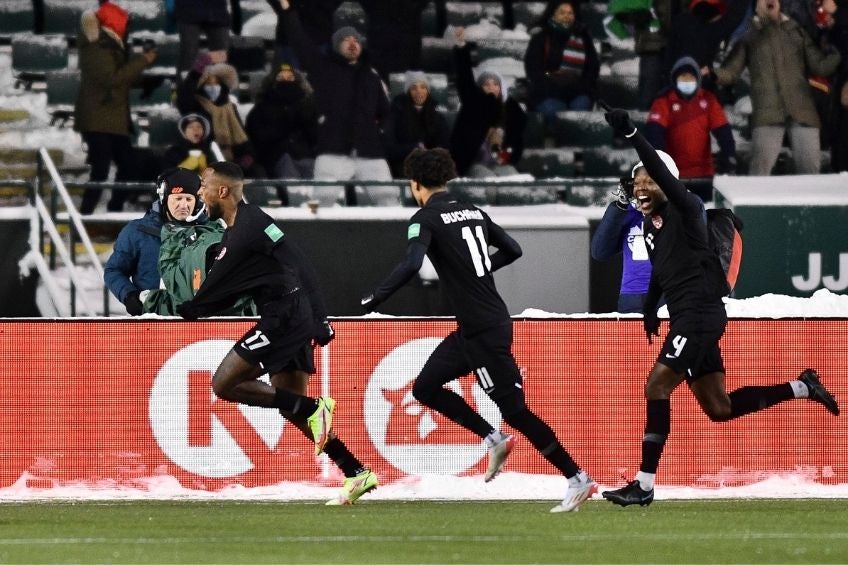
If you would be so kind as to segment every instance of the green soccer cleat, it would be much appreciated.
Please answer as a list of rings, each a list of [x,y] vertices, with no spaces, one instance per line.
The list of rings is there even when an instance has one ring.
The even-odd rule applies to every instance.
[[[346,478],[337,496],[326,503],[327,506],[342,505],[351,505],[363,495],[378,487],[378,478],[376,474],[370,470],[366,470],[353,477]]]
[[[333,416],[336,402],[332,397],[317,397],[318,407],[314,413],[307,418],[307,422],[313,437],[315,444],[315,455],[319,455],[323,450],[329,438],[329,434],[331,430]]]

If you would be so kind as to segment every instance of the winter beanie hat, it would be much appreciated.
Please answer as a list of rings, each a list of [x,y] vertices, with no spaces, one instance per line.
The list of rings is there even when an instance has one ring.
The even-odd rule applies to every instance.
[[[478,77],[476,82],[478,86],[482,87],[486,81],[491,79],[496,81],[500,86],[503,91],[503,83],[500,76],[496,73],[491,71],[483,71]]]
[[[165,170],[157,179],[157,195],[159,196],[160,210],[163,218],[166,218],[168,197],[172,194],[190,194],[196,197],[195,208],[192,213],[195,215],[202,205],[198,196],[200,185],[200,177],[196,172],[177,167],[173,167]]]
[[[661,150],[656,150],[656,152],[674,178],[678,179],[680,178],[679,169],[671,156],[667,153]],[[635,178],[635,175],[639,168],[644,166],[643,162],[639,161],[632,169],[631,174],[631,178]]]
[[[96,13],[97,18],[101,25],[112,30],[122,38],[125,36],[129,17],[127,12],[117,5],[110,2],[106,2],[99,7]]]
[[[344,40],[346,38],[351,36],[356,38],[360,43],[365,44],[365,37],[361,35],[357,29],[351,26],[344,26],[335,31],[332,35],[331,39],[331,43],[334,51],[338,52],[341,44]]]
[[[408,92],[413,85],[417,83],[423,83],[426,87],[429,92],[430,86],[429,81],[426,75],[423,71],[406,71],[404,79],[404,92]]]

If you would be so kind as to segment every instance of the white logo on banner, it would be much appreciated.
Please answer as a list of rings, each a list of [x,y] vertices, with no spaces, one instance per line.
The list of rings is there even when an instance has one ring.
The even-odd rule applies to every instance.
[[[215,397],[210,385],[197,387],[210,398],[191,398],[194,387],[190,386],[190,378],[209,378],[235,343],[229,340],[206,340],[191,344],[174,353],[163,365],[157,374],[151,389],[149,403],[149,416],[152,432],[162,451],[176,464],[188,471],[208,478],[222,478],[234,476],[251,470],[255,465],[242,446],[257,443],[242,435],[255,433],[269,450],[274,449],[282,435],[285,421],[276,410],[230,403]],[[233,415],[247,422],[249,430],[234,434],[221,421],[216,412],[228,410],[240,412]],[[192,424],[196,427],[195,432],[206,440],[195,446],[190,440]]]
[[[412,395],[412,384],[429,356],[442,338],[422,338],[403,343],[385,356],[373,371],[365,391],[364,408],[366,428],[373,444],[385,459],[398,469],[410,475],[439,474],[458,474],[475,465],[486,453],[485,445],[481,440],[457,424],[449,421],[418,402]],[[471,388],[472,407],[476,406],[480,415],[496,428],[500,428],[501,416],[497,407],[475,382]],[[466,397],[459,382],[453,381],[446,386],[461,396]]]

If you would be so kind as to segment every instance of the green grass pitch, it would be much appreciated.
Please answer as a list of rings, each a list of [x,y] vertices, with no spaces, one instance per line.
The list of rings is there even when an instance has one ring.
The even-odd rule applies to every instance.
[[[844,500],[723,500],[657,501],[648,508],[619,508],[601,500],[590,501],[576,514],[549,514],[550,502],[506,502],[364,501],[352,507],[326,507],[318,503],[219,501],[159,501],[0,503],[0,563],[533,563],[848,563],[848,515]]]

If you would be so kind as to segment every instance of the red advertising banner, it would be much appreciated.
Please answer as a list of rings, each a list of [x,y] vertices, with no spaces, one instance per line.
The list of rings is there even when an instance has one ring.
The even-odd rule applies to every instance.
[[[338,486],[338,476],[326,476],[310,442],[273,409],[239,406],[216,398],[209,387],[211,376],[221,359],[253,322],[212,320],[199,322],[128,320],[120,321],[7,321],[0,323],[4,376],[0,383],[1,487],[14,483],[25,471],[33,487],[79,482],[133,486],[152,476],[172,476],[187,488],[214,490],[233,484],[255,487],[287,480]],[[337,337],[318,359],[318,372],[310,384],[310,395],[330,394],[338,401],[334,429],[356,455],[379,474],[383,485],[412,474],[474,475],[483,473],[487,454],[480,439],[416,402],[411,393],[412,382],[432,349],[455,325],[449,320],[345,320],[335,321]],[[515,355],[524,374],[528,405],[549,423],[578,463],[603,484],[616,484],[637,471],[644,418],[643,384],[660,346],[646,343],[640,320],[529,319],[515,322]],[[827,484],[848,482],[848,456],[844,447],[848,424],[810,401],[785,402],[769,410],[726,423],[709,422],[684,385],[672,396],[672,429],[660,470],[664,484],[709,487],[749,484],[774,473],[796,473]],[[839,399],[848,399],[848,322],[844,320],[731,320],[722,344],[727,370],[727,389],[784,382],[811,365]],[[496,427],[503,427],[499,413],[470,375],[450,385]],[[506,470],[532,474],[557,473],[527,442],[520,440]]]

